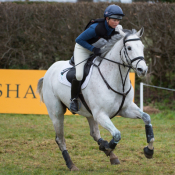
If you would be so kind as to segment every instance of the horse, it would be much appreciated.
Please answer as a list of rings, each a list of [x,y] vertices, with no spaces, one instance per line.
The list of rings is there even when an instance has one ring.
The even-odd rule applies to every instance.
[[[105,55],[105,57],[99,57],[92,63],[93,65],[92,73],[86,89],[81,90],[87,105],[89,107],[90,111],[82,104],[80,110],[76,113],[87,118],[90,129],[90,134],[98,144],[100,150],[110,157],[110,161],[113,166],[120,163],[117,156],[113,152],[116,146],[119,142],[121,138],[121,133],[114,125],[111,120],[114,116],[118,115],[122,117],[134,119],[142,119],[145,125],[146,136],[148,145],[143,148],[145,156],[149,159],[153,157],[154,151],[153,143],[154,141],[154,135],[150,115],[144,112],[133,102],[134,92],[132,85],[131,85],[128,73],[131,68],[134,70],[139,77],[144,77],[147,73],[148,68],[144,59],[144,46],[140,38],[143,34],[144,30],[142,27],[139,31],[127,33],[119,29],[120,40],[115,43]],[[38,82],[37,88],[41,101],[43,101],[47,107],[48,113],[53,123],[56,135],[55,140],[62,153],[64,159],[69,170],[74,171],[79,170],[71,159],[66,147],[64,135],[64,114],[69,106],[71,94],[71,90],[70,87],[63,84],[58,81],[58,74],[67,61],[57,61],[49,68],[43,78],[40,78]],[[111,133],[113,139],[109,142],[101,138],[98,125],[100,125]]]

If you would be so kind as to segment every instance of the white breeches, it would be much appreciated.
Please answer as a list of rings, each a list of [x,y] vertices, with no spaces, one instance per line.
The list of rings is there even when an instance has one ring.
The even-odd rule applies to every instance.
[[[79,82],[80,81],[83,79],[84,68],[84,64],[85,65],[87,61],[85,61],[83,62],[82,61],[86,59],[90,57],[89,56],[94,52],[92,52],[83,47],[77,43],[75,44],[74,53],[74,57],[75,65],[76,65],[81,62],[82,62],[81,64],[80,64],[74,68],[76,68],[76,78]]]

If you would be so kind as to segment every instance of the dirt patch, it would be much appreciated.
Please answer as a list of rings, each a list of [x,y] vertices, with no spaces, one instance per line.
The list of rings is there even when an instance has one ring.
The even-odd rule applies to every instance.
[[[144,108],[143,106],[143,111],[149,114],[155,114],[160,113],[160,110],[157,109],[153,107],[149,106],[145,106]]]

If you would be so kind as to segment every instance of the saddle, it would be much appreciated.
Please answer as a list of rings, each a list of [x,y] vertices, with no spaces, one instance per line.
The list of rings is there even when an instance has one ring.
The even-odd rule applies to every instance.
[[[66,72],[67,72],[66,77],[67,81],[72,84],[72,80],[75,79],[75,75],[76,71],[75,67],[76,67],[74,60],[74,56],[72,56],[69,62],[70,65],[73,66],[73,67],[62,70],[61,75],[62,75]],[[94,55],[90,55],[90,56],[87,61],[84,67],[84,73],[83,78],[81,82],[81,86],[83,84],[90,71],[91,67],[93,64],[93,60],[94,60],[96,56]],[[78,96],[85,107],[89,112],[89,113],[93,114],[92,113],[86,102],[82,93],[81,91],[79,95],[80,96]]]
[[[87,61],[84,67],[84,73],[83,78],[81,82],[81,86],[83,84],[85,80],[89,73],[90,69],[92,65],[92,63],[96,56],[94,55],[90,55],[90,56]],[[73,68],[70,68],[70,71],[69,69],[66,75],[67,80],[71,83],[72,83],[72,80],[75,79],[75,75],[76,71],[75,67],[71,67]],[[75,56],[72,56],[69,62],[70,65],[75,66],[74,57]]]

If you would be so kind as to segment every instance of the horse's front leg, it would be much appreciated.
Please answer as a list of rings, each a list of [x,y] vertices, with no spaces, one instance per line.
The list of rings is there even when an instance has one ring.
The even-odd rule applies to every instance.
[[[113,137],[113,138],[108,144],[107,141],[100,140],[100,142],[99,140],[100,145],[99,149],[103,151],[110,151],[114,150],[119,141],[120,141],[121,137],[120,131],[116,128],[110,119],[105,113],[101,112],[94,115],[94,120],[104,128],[108,130],[111,134]]]
[[[89,123],[90,130],[90,134],[97,143],[98,143],[100,149],[100,146],[102,146],[102,142],[107,144],[107,147],[109,147],[108,142],[103,140],[100,135],[100,133],[99,129],[98,124],[94,119],[93,117],[88,117],[87,119]],[[103,150],[99,149],[102,151],[106,154],[107,158],[109,156],[111,164],[113,165],[120,164],[120,162],[118,158],[113,152],[114,151],[103,149],[105,150],[101,149]]]
[[[147,158],[152,158],[154,153],[154,149],[153,144],[154,140],[153,127],[152,129],[151,119],[149,115],[141,110],[136,104],[132,102],[132,104],[127,108],[126,108],[119,113],[119,115],[124,116],[122,117],[137,119],[142,119],[144,121],[145,125],[145,129],[146,135],[148,146],[144,148],[144,153]]]

